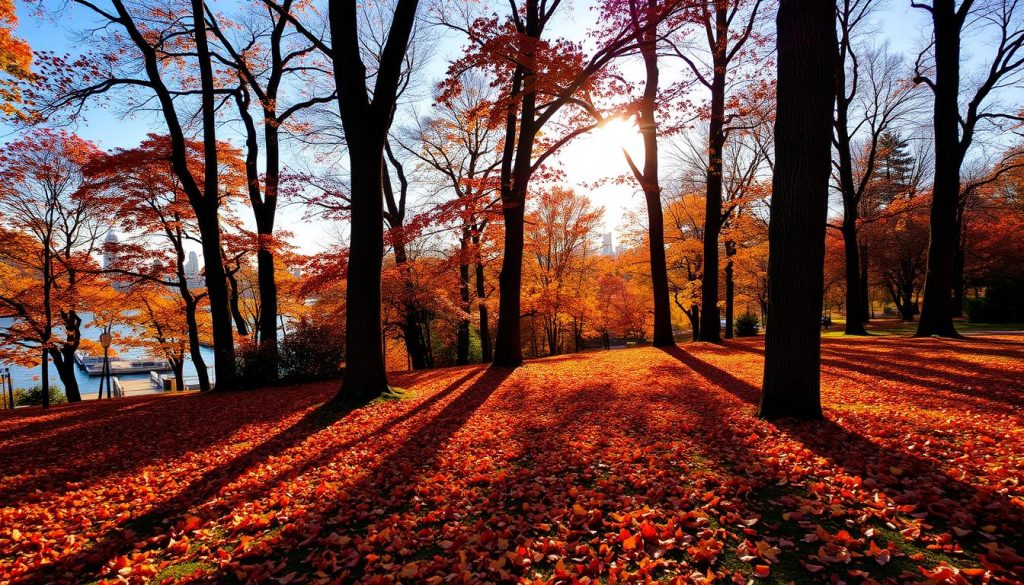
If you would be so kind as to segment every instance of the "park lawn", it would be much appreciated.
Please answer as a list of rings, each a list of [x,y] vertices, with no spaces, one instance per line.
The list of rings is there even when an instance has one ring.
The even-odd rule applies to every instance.
[[[538,359],[515,371],[476,366],[391,375],[405,396],[346,413],[324,405],[336,388],[335,382],[234,393],[101,402],[0,415],[0,582],[121,581],[452,583],[497,582],[610,583],[637,582],[887,582],[1010,583],[1024,575],[1024,337],[987,336],[958,341],[901,338],[829,339],[823,345],[823,394],[828,422],[770,424],[754,418],[764,350],[761,339],[730,341],[723,345],[687,344],[670,352],[647,347]]]
[[[871,319],[865,327],[870,335],[889,336],[893,335],[911,336],[915,334],[918,326],[917,321],[902,321],[897,318]],[[973,323],[965,319],[957,319],[955,323],[957,331],[962,334],[1000,333],[1007,332],[1024,331],[1024,324],[1018,323]],[[834,317],[831,326],[821,332],[823,337],[845,337],[843,330],[845,324],[845,319],[841,317]]]

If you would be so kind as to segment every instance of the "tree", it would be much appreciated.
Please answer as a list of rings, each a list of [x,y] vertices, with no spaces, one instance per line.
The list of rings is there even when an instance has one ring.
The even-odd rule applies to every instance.
[[[757,39],[755,27],[762,0],[706,0],[698,3],[694,10],[696,20],[705,33],[709,58],[706,63],[676,47],[675,54],[681,58],[698,81],[710,92],[707,117],[709,122],[708,126],[703,269],[705,276],[702,280],[701,307],[699,339],[703,341],[721,342],[720,314],[718,306],[719,296],[719,235],[723,225],[723,167],[724,149],[736,114],[726,112],[729,77],[736,60],[749,55],[744,49],[748,42]]]
[[[123,91],[129,111],[145,107],[158,110],[169,138],[171,166],[195,214],[204,257],[209,259],[221,256],[219,177],[217,127],[217,97],[226,93],[214,77],[213,54],[210,47],[203,0],[190,0],[187,8],[173,9],[155,8],[145,3],[130,4],[120,0],[110,0],[109,5],[95,3],[90,0],[72,0],[102,23],[87,33],[99,49],[97,54],[71,61],[55,56],[40,70],[38,77],[47,81],[34,93],[38,116],[45,118],[62,114],[75,118],[88,103],[117,90]],[[217,390],[232,390],[235,386],[235,359],[234,336],[226,274],[222,263],[208,261],[204,272],[211,314]],[[202,175],[191,174],[187,138],[191,118],[203,143]]]
[[[19,106],[22,101],[22,95],[18,83],[32,79],[32,74],[30,69],[32,60],[32,50],[26,41],[15,36],[13,32],[18,23],[13,0],[0,0],[0,114],[16,117],[21,117]]]
[[[336,94],[301,94],[314,73],[330,73],[309,55],[327,49],[316,37],[307,36],[308,31],[296,22],[297,9],[291,0],[285,0],[279,4],[268,3],[240,23],[228,22],[205,7],[208,24],[219,45],[213,53],[217,60],[233,70],[239,80],[234,95],[245,133],[247,191],[256,224],[258,289],[260,311],[256,337],[262,347],[261,354],[269,361],[267,372],[272,378],[276,376],[276,356],[278,337],[278,299],[275,263],[275,253],[280,245],[274,231],[281,180],[281,134],[296,115],[313,106],[334,101]],[[263,173],[258,170],[261,137],[263,148]],[[240,29],[240,38],[234,38],[230,31]],[[259,113],[258,119],[253,114],[253,109]]]
[[[348,152],[351,195],[350,247],[347,267],[348,283],[359,282],[359,286],[348,286],[346,293],[346,367],[338,401],[359,405],[380,396],[388,390],[382,346],[376,342],[381,333],[381,274],[384,242],[383,221],[384,196],[382,183],[384,151],[402,76],[402,67],[415,23],[418,0],[397,0],[390,29],[373,76],[369,76],[363,59],[359,28],[359,3],[354,0],[331,0],[329,17],[332,43],[331,52],[340,114]],[[368,93],[367,82],[373,82],[372,93]]]
[[[665,252],[664,219],[661,188],[659,178],[657,109],[659,105],[659,46],[663,33],[658,26],[679,8],[680,2],[669,0],[611,0],[605,2],[603,9],[604,21],[614,30],[627,30],[632,36],[642,60],[644,69],[643,91],[635,106],[635,116],[643,141],[643,156],[642,167],[637,165],[625,147],[623,152],[632,174],[644,194],[648,220],[647,224],[654,313],[653,345],[657,347],[674,346],[669,298],[669,284]]]
[[[71,403],[81,399],[75,374],[74,354],[81,342],[81,312],[100,297],[91,259],[104,226],[90,199],[75,196],[85,183],[82,168],[99,153],[95,145],[72,134],[47,130],[36,130],[7,145],[0,159],[0,225],[11,242],[4,246],[0,263],[7,263],[14,273],[0,287],[0,315],[14,319],[12,325],[0,330],[0,339],[24,349],[42,352],[42,387],[49,388],[48,362],[52,359]],[[57,333],[63,333],[63,339],[55,339]]]
[[[474,273],[482,362],[489,363],[492,358],[484,258],[481,248],[489,225],[499,218],[496,198],[498,187],[495,174],[500,163],[498,137],[498,130],[492,122],[490,110],[495,97],[482,76],[467,73],[462,76],[458,93],[437,96],[435,116],[421,121],[412,138],[419,148],[402,145],[440,175],[452,190],[454,197],[439,204],[434,211],[436,222],[455,220],[459,241],[458,263],[460,295],[466,312],[470,313],[470,268]],[[458,356],[468,355],[469,324],[468,319],[460,325]]]
[[[864,229],[863,240],[872,249],[871,262],[877,283],[885,290],[896,307],[903,321],[912,321],[918,312],[918,300],[925,271],[928,237],[927,201],[923,195],[904,194],[888,204],[879,217]]]
[[[152,290],[155,285],[176,291],[183,314],[191,359],[196,368],[201,391],[209,391],[211,385],[200,348],[206,340],[201,334],[200,304],[208,299],[208,290],[194,290],[185,268],[188,243],[200,244],[202,236],[195,210],[170,162],[173,145],[171,137],[152,134],[136,148],[118,150],[95,158],[84,170],[90,179],[89,192],[94,206],[105,215],[117,217],[128,234],[126,241],[108,245],[110,264],[103,269],[128,290],[142,286],[143,292]],[[226,189],[218,195],[219,200],[241,196],[246,184],[245,166],[239,151],[224,143],[219,143],[219,187]],[[200,141],[186,141],[189,168],[188,172],[196,176],[204,175],[204,146]],[[204,256],[206,273],[218,266],[226,273],[221,252],[214,256]],[[173,336],[164,322],[162,335],[169,338]],[[222,242],[232,239],[218,236]]]
[[[834,3],[817,0],[781,0],[777,18],[777,108],[775,128],[775,155],[769,230],[768,309],[765,345],[765,365],[759,416],[768,419],[787,417],[813,419],[822,418],[820,398],[820,327],[826,218],[831,154],[832,118],[835,96],[836,16]]]
[[[850,335],[867,335],[864,325],[869,319],[866,275],[862,275],[862,247],[858,240],[859,212],[864,205],[864,196],[878,166],[880,157],[887,147],[885,140],[896,123],[912,109],[913,88],[893,73],[901,68],[902,60],[881,48],[869,47],[862,52],[855,39],[876,5],[874,0],[840,0],[838,7],[838,41],[839,61],[836,67],[837,98],[834,125],[835,166],[837,187],[843,201],[843,218],[839,229],[843,237],[846,286],[846,315],[845,334]],[[858,149],[863,150],[863,156],[858,157]]]
[[[569,306],[580,295],[570,291],[579,291],[590,272],[589,266],[593,252],[593,235],[604,210],[592,207],[588,198],[575,194],[572,190],[556,187],[540,193],[533,210],[526,216],[525,251],[529,260],[526,272],[532,282],[528,303],[533,313],[541,317],[550,355],[560,354],[565,326],[564,318]]]
[[[921,315],[915,336],[958,337],[953,321],[953,305],[954,263],[959,235],[956,222],[957,201],[961,191],[961,168],[981,124],[1021,123],[1024,119],[1018,114],[993,110],[992,105],[1001,88],[1020,83],[1024,69],[1024,13],[1016,0],[996,0],[977,4],[974,0],[963,0],[958,7],[955,0],[935,0],[931,3],[913,1],[912,6],[927,11],[932,21],[932,38],[933,64],[929,73],[924,51],[918,57],[914,82],[930,87],[934,98],[934,139],[935,161],[927,269]],[[978,35],[990,34],[992,50],[979,82],[973,90],[965,91],[961,83],[961,39],[965,34]],[[965,97],[966,110],[961,110],[961,96]]]
[[[584,95],[599,84],[597,79],[613,59],[636,50],[636,34],[626,30],[600,37],[597,48],[588,56],[575,44],[561,39],[551,40],[544,38],[547,27],[555,16],[561,3],[536,0],[526,0],[520,5],[511,2],[512,12],[501,22],[497,17],[472,19],[469,24],[446,23],[466,34],[472,44],[465,57],[451,66],[453,72],[475,67],[488,70],[494,79],[506,80],[507,88],[496,101],[493,114],[503,121],[504,131],[500,177],[504,232],[503,260],[499,280],[499,313],[494,360],[495,366],[518,367],[523,362],[520,326],[525,207],[531,179],[549,157],[573,139],[597,127],[600,117]],[[561,131],[553,130],[555,116],[564,113]],[[457,89],[459,76],[450,76],[446,84]],[[647,26],[656,26],[657,19],[647,22]]]

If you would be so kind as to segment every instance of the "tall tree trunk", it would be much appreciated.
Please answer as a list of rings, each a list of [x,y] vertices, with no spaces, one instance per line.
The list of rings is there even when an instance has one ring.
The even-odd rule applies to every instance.
[[[711,116],[709,124],[708,147],[708,157],[703,254],[704,276],[701,289],[701,313],[700,340],[717,343],[721,341],[721,331],[720,312],[718,307],[719,289],[719,237],[722,219],[723,152],[725,141],[724,125],[725,79],[725,64],[715,59],[713,76],[711,86]],[[725,19],[726,10],[721,10],[716,12],[718,19]]]
[[[381,271],[383,263],[383,188],[382,183],[384,146],[392,118],[405,57],[416,18],[418,0],[399,0],[394,8],[392,22],[376,69],[372,99],[366,89],[367,70],[361,55],[363,47],[360,41],[358,7],[356,0],[330,0],[329,5],[329,21],[332,43],[332,60],[340,115],[349,153],[351,198],[350,251],[346,291],[345,374],[336,400],[351,404],[364,404],[388,391],[383,348],[381,320]]]
[[[860,272],[860,294],[859,298],[862,316],[865,324],[874,316],[869,289],[869,281],[868,277],[869,269],[869,258],[868,253],[869,249],[867,244],[859,244],[859,250]]]
[[[820,394],[820,317],[822,308],[825,236],[830,169],[833,107],[835,97],[836,25],[835,3],[823,0],[780,0],[777,18],[777,116],[775,126],[776,159],[773,176],[773,196],[769,229],[768,307],[763,390],[758,416],[768,419],[787,417],[818,419],[822,417]]]
[[[81,402],[81,393],[75,373],[74,355],[80,346],[82,321],[75,310],[71,309],[61,315],[66,333],[66,341],[60,349],[51,351],[69,403]]]
[[[479,252],[480,240],[478,235],[473,235],[473,243],[477,257],[475,264],[475,275],[476,295],[478,302],[479,328],[479,332],[481,347],[481,363],[490,363],[492,356],[492,350],[491,339],[489,331],[489,316],[485,298],[486,297],[485,278],[484,266],[481,261]]]
[[[346,370],[338,399],[355,404],[363,404],[383,394],[388,389],[382,345],[376,342],[381,334],[381,295],[380,280],[383,261],[383,197],[381,184],[383,140],[376,156],[362,154],[359,149],[350,149],[352,202],[351,241],[346,294]],[[414,363],[414,368],[427,366],[423,363]],[[419,339],[417,323],[415,339]]]
[[[533,73],[527,72],[525,67],[518,67],[513,76],[510,96],[522,94],[519,130],[517,139],[516,122],[517,112],[514,105],[510,105],[506,117],[506,134],[501,167],[501,192],[504,227],[502,267],[499,276],[499,301],[498,320],[493,365],[500,367],[519,367],[522,363],[521,330],[521,294],[524,229],[525,198],[529,181],[533,144],[536,135],[533,127],[536,101]]]
[[[469,315],[470,305],[469,243],[470,237],[468,230],[464,228],[460,241],[459,282],[459,290],[461,309],[466,315],[459,320],[457,332],[456,347],[456,365],[464,365],[469,363],[470,327]]]
[[[280,161],[278,127],[277,123],[265,122],[264,129],[266,148],[266,170],[264,176],[264,196],[262,204],[256,214],[256,223],[259,245],[257,253],[257,277],[259,292],[260,312],[257,330],[261,346],[275,358],[271,364],[276,378],[276,359],[278,335],[278,298],[274,249],[272,244],[280,177]]]
[[[201,341],[199,337],[195,303],[187,298],[185,301],[185,313],[188,337],[188,344],[191,359],[196,370],[200,389],[201,392],[207,392],[211,388],[208,371],[203,357],[201,351]]]
[[[198,206],[194,205],[206,264],[204,270],[211,316],[215,362],[216,389],[223,391],[236,389],[233,329],[226,275],[221,258],[220,228],[218,215],[220,195],[219,191],[218,146],[216,136],[216,119],[213,70],[208,43],[203,0],[192,0],[192,5],[195,47],[200,74],[202,123],[204,152],[204,175],[202,196]]]
[[[734,276],[734,262],[732,257],[737,253],[737,247],[735,241],[729,240],[725,242],[726,262],[724,270],[725,283],[726,287],[725,328],[724,337],[731,340],[734,336]]]
[[[867,316],[864,312],[864,286],[861,280],[862,261],[860,257],[860,247],[857,241],[856,216],[856,210],[852,214],[848,211],[843,221],[841,231],[844,243],[844,254],[846,277],[846,290],[845,301],[847,310],[845,330],[845,335],[868,335],[864,325],[867,320]]]
[[[935,168],[932,205],[930,215],[930,233],[922,310],[915,337],[935,336],[958,337],[953,321],[952,292],[956,241],[959,236],[956,224],[956,211],[960,188],[960,168],[962,160],[960,145],[959,125],[961,119],[958,102],[960,81],[960,40],[961,27],[954,0],[935,0],[931,9],[934,27],[934,132]]]
[[[844,245],[846,292],[845,302],[847,311],[844,333],[848,335],[867,335],[864,325],[867,319],[861,297],[860,264],[857,228],[859,197],[854,177],[853,162],[853,146],[848,124],[850,100],[847,94],[846,71],[846,56],[849,49],[849,29],[844,27],[844,31],[835,68],[836,104],[834,124],[836,150],[838,155],[838,181],[843,204],[843,218],[841,229]]]
[[[502,267],[499,277],[499,301],[498,322],[495,347],[494,365],[501,367],[517,367],[522,364],[520,321],[521,306],[520,301],[524,236],[524,210],[522,203],[503,208],[504,232]]]
[[[237,333],[241,336],[248,336],[248,327],[244,317],[241,312],[240,307],[240,297],[237,279],[234,271],[227,271],[226,275],[229,285],[229,305],[231,313]]]
[[[659,176],[658,155],[658,131],[656,115],[659,80],[656,27],[647,26],[646,30],[639,31],[641,50],[646,72],[644,94],[638,106],[638,125],[644,142],[644,162],[642,172],[629,160],[631,167],[644,193],[648,219],[649,249],[654,311],[653,342],[654,347],[669,347],[675,345],[672,330],[670,300],[664,237],[664,223]],[[648,7],[652,12],[657,8],[656,2],[648,2]]]

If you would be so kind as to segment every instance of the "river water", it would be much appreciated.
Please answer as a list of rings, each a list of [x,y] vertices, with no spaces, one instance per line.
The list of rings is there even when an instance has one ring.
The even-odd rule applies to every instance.
[[[41,384],[41,365],[28,368],[0,362],[0,369],[10,367],[14,388],[28,388]],[[83,399],[92,399],[97,397],[100,380],[100,376],[90,376],[76,365],[76,376]],[[101,331],[99,324],[91,326],[92,315],[84,312],[81,316],[83,320],[82,338],[98,341]],[[144,352],[135,348],[115,344],[114,347],[120,357],[133,358],[145,356]],[[214,353],[210,348],[202,347],[201,352],[212,382],[213,378]],[[196,370],[190,358],[186,358],[183,376],[187,379],[196,377]],[[50,362],[49,367],[50,384],[62,388],[56,369]],[[116,375],[121,380],[149,379],[149,373]],[[119,327],[115,324],[114,329],[129,337],[130,331],[125,327]],[[0,329],[11,321],[0,318]]]

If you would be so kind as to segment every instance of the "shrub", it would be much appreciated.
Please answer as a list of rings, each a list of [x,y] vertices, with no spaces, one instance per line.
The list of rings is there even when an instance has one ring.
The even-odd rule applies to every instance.
[[[760,327],[760,325],[758,317],[751,313],[744,313],[737,318],[734,325],[735,335],[738,337],[747,337],[757,335]]]
[[[15,406],[41,406],[43,403],[43,395],[41,386],[38,385],[28,389],[20,388],[14,390]],[[49,405],[67,404],[67,399],[65,394],[59,386],[52,385],[49,388]]]
[[[291,381],[307,381],[327,379],[339,377],[341,373],[341,365],[344,360],[344,340],[343,331],[340,327],[302,320],[281,340],[279,352],[279,372],[282,378]],[[379,339],[370,339],[367,343],[380,343]]]
[[[986,290],[985,296],[981,299],[971,300],[968,304],[968,317],[971,322],[980,323],[1013,323],[1024,322],[1024,279],[1002,281],[991,284]]]

